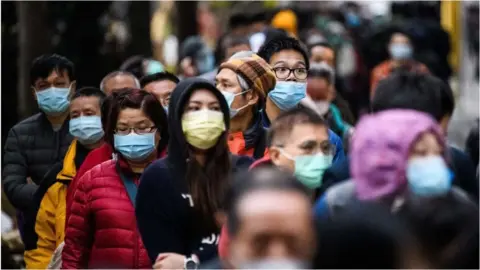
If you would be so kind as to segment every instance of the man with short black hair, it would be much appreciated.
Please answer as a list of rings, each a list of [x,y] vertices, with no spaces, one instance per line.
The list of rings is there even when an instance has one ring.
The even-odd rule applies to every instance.
[[[132,73],[125,71],[113,71],[105,76],[102,80],[100,84],[100,89],[108,95],[111,95],[114,91],[125,88],[140,88],[140,84],[138,80]]]
[[[391,109],[411,109],[426,113],[438,121],[446,135],[449,120],[454,110],[454,99],[452,91],[448,84],[433,75],[407,72],[401,72],[391,75],[383,80],[378,84],[377,91],[372,101],[372,108],[373,112],[378,112]],[[475,198],[478,198],[478,181],[475,176],[475,167],[471,159],[462,151],[450,145],[447,150],[450,156],[451,163],[454,176],[453,184],[461,188]],[[327,187],[350,178],[349,160],[347,159],[342,162],[337,163],[325,172],[323,183]]]
[[[42,55],[34,60],[30,71],[30,75],[33,92],[41,112],[30,117],[15,125],[9,132],[5,145],[3,175],[2,180],[5,193],[11,202],[18,210],[25,211],[29,209],[35,191],[46,173],[53,164],[62,160],[72,140],[69,130],[69,124],[68,117],[69,113],[70,99],[75,90],[76,83],[73,63],[65,57],[55,54],[51,55]]]
[[[287,111],[300,105],[302,100],[306,97],[307,80],[308,72],[310,65],[307,51],[304,45],[294,38],[288,37],[280,37],[272,40],[260,48],[258,55],[264,59],[272,67],[277,79],[276,87],[268,94],[263,115],[264,125],[268,127],[271,121],[275,120],[281,112]],[[341,138],[329,129],[329,138],[336,148],[334,162],[344,159],[345,155],[343,149]]]
[[[171,94],[173,90],[179,82],[178,77],[169,72],[161,72],[145,76],[145,77],[141,78],[140,82],[141,88],[150,93],[153,94],[162,105],[166,112],[168,110],[168,106],[170,98],[170,94]]]

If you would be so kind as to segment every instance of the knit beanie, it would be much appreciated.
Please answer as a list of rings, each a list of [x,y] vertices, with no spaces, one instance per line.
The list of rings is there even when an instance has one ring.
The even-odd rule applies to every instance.
[[[242,77],[252,89],[258,93],[264,99],[270,91],[275,87],[276,81],[276,77],[269,64],[257,55],[255,53],[252,57],[248,57],[239,59],[231,59],[221,64],[219,68],[219,71],[224,68],[230,69]]]

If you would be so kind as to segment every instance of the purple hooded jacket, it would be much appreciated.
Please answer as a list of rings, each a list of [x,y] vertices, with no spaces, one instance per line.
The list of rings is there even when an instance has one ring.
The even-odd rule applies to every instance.
[[[426,132],[432,132],[437,138],[442,148],[446,147],[442,132],[436,121],[428,115],[417,111],[400,109],[394,109],[362,117],[356,128],[350,142],[350,167],[352,180],[341,183],[331,187],[317,203],[315,207],[316,216],[322,216],[328,208],[341,207],[353,197],[359,200],[376,200],[391,197],[404,192],[407,186],[406,169],[409,154],[412,147],[419,137]],[[444,159],[448,162],[446,155]]]
[[[355,182],[357,198],[361,200],[373,200],[403,192],[407,184],[406,173],[406,168],[409,154],[411,149],[420,136],[426,132],[432,132],[437,138],[442,148],[446,147],[444,138],[440,128],[435,120],[428,115],[417,111],[416,110],[390,110],[363,117],[357,126],[356,130],[351,142],[351,160],[350,167],[353,180]]]

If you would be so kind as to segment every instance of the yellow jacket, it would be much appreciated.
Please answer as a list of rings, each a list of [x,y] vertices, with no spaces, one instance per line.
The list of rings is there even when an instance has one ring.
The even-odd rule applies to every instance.
[[[65,156],[62,169],[57,175],[57,182],[50,186],[43,197],[36,217],[35,228],[35,232],[38,237],[36,249],[24,251],[24,259],[27,269],[46,269],[57,247],[63,242],[65,234],[66,200],[67,190],[68,186],[66,181],[71,181],[76,174],[75,160],[77,140],[73,140]]]

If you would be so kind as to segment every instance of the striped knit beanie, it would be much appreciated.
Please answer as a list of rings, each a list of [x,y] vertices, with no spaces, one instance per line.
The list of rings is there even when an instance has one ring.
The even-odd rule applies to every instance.
[[[227,68],[232,70],[243,78],[251,88],[259,94],[264,99],[270,91],[275,87],[276,81],[276,77],[269,64],[265,62],[262,58],[255,54],[251,57],[249,57],[238,59],[231,59],[225,62],[220,65],[219,71],[224,68]]]

